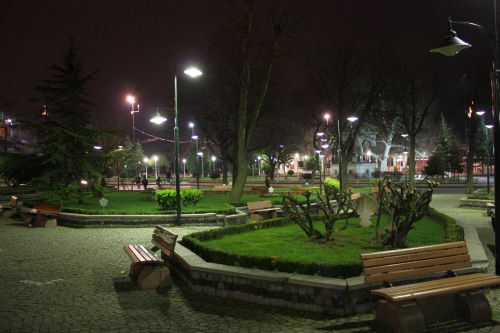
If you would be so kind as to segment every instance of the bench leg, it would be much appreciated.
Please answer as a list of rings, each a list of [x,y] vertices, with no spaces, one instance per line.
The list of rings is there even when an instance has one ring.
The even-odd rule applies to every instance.
[[[490,320],[492,316],[492,312],[491,307],[487,299],[481,291],[477,290],[472,292],[460,293],[456,295],[456,305],[457,317],[461,320],[473,322],[478,321],[485,321]]]
[[[377,302],[376,315],[376,321],[378,325],[385,327],[396,333],[413,333],[422,332],[426,331],[424,317],[416,302],[391,302],[384,300],[380,300]]]
[[[57,221],[55,218],[51,218],[40,215],[36,215],[32,223],[33,223],[33,225],[40,227],[48,227],[57,226]]]
[[[165,266],[156,266],[144,265],[142,269],[137,276],[136,282],[137,286],[141,289],[150,289],[170,287],[172,283],[171,280],[170,270]]]

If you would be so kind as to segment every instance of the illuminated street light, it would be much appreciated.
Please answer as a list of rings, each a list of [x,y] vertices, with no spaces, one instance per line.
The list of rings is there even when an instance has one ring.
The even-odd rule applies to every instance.
[[[155,179],[159,178],[158,177],[157,166],[158,157],[157,155],[153,155],[152,157],[154,162],[155,175]]]
[[[498,153],[500,144],[500,125],[498,101],[498,50],[497,9],[496,0],[493,0],[493,7],[489,12],[493,13],[494,31],[489,31],[484,27],[478,24],[471,22],[453,21],[449,19],[449,27],[442,42],[435,48],[430,50],[430,52],[440,53],[446,56],[454,56],[463,50],[472,47],[470,44],[458,38],[456,33],[453,29],[453,25],[468,26],[480,31],[486,35],[490,41],[491,49],[492,53],[490,79],[492,99],[493,127],[493,141],[494,163],[494,182],[495,198],[494,200],[496,209],[500,209],[500,154]],[[500,259],[500,218],[495,218],[493,227],[495,232],[495,257]],[[496,275],[500,275],[500,260],[495,260],[495,271]]]
[[[323,117],[325,119],[327,126],[329,121],[329,120],[331,116],[329,113],[325,113]]]
[[[97,145],[96,145],[92,147],[96,150],[100,150],[104,147]]]
[[[180,188],[179,155],[179,133],[178,120],[179,116],[178,101],[177,74],[177,68],[175,65],[174,70],[174,108],[175,112],[174,127],[175,156],[175,161],[174,165],[175,169],[176,188],[176,224],[179,225],[181,224],[181,203]],[[189,67],[183,72],[187,75],[193,78],[201,76],[202,72],[198,69],[194,67]],[[160,124],[167,120],[158,114],[158,115],[151,119],[150,121],[156,124]]]
[[[191,128],[192,134],[191,139],[194,140],[195,140],[195,151],[198,151],[198,137],[199,136],[195,135],[194,130],[195,125],[193,122],[189,122],[188,126]],[[196,181],[197,183],[197,189],[199,189],[199,177],[200,179],[199,172],[199,158],[197,154],[195,157]]]
[[[145,177],[147,180],[148,176],[148,164],[149,160],[148,157],[144,157],[143,160],[143,161],[145,164]]]
[[[157,112],[150,120],[150,122],[156,124],[156,125],[160,125],[167,121],[167,118],[163,117],[160,113]]]
[[[215,173],[215,162],[217,158],[215,157],[217,156],[213,156],[211,157],[213,173]]]
[[[358,120],[359,118],[355,116],[352,116],[345,118],[350,122],[352,123]]]
[[[184,158],[182,159],[183,165],[183,169],[184,179],[186,176],[186,159]]]

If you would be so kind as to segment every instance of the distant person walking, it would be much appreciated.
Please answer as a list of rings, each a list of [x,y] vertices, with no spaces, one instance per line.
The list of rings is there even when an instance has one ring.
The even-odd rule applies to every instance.
[[[144,190],[146,190],[148,185],[148,181],[146,177],[144,176],[142,179],[142,184],[144,188]]]
[[[158,177],[156,180],[156,182],[157,188],[161,188],[161,177]]]
[[[139,188],[140,190],[141,180],[140,176],[136,176],[135,178],[135,182],[138,190]]]

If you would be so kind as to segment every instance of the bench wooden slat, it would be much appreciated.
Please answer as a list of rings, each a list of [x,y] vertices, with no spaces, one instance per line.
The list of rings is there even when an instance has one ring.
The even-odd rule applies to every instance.
[[[453,293],[467,290],[483,288],[494,286],[500,284],[500,277],[483,273],[475,274],[474,277],[465,276],[453,277],[440,280],[441,284],[429,284],[426,282],[412,284],[413,290],[402,292],[393,293],[390,288],[372,290],[372,294],[383,297],[396,302],[425,298],[430,295],[437,295]]]
[[[441,257],[424,260],[405,262],[394,264],[364,268],[364,272],[365,276],[378,274],[387,273],[394,271],[399,271],[425,267],[436,266],[458,262],[469,262],[470,258],[468,254],[461,254],[461,255]]]
[[[162,253],[163,253],[168,256],[172,256],[174,252],[174,246],[171,244],[167,242],[162,238],[156,235],[153,235],[152,241],[157,247],[161,249]]]
[[[458,242],[452,242],[433,245],[417,247],[406,249],[394,250],[377,252],[371,253],[367,253],[361,254],[361,258],[363,261],[369,259],[382,258],[416,253],[425,252],[426,250],[431,251],[443,250],[448,249],[460,247],[466,247],[466,244],[463,240]]]
[[[140,250],[144,257],[148,259],[148,261],[155,262],[159,262],[160,260],[154,254],[149,252],[144,246],[140,245],[137,248]]]
[[[428,281],[410,284],[392,287],[388,288],[384,288],[372,290],[374,293],[377,292],[377,294],[390,296],[392,297],[405,294],[424,289],[438,288],[449,283],[450,283],[450,277],[445,277],[434,280]],[[459,276],[461,282],[473,281],[486,275],[484,273],[475,273],[471,274]]]
[[[248,202],[247,205],[248,209],[251,211],[262,209],[270,208],[274,208],[272,207],[272,203],[270,200],[266,200],[264,201]]]
[[[125,250],[133,262],[139,262],[148,261],[142,255],[135,247],[134,245],[128,245],[124,247]]]
[[[460,248],[455,248],[432,251],[423,252],[419,253],[405,254],[404,255],[381,258],[368,259],[363,261],[363,267],[367,268],[377,266],[388,265],[398,263],[403,263],[415,261],[432,259],[436,258],[459,255],[468,254],[468,251],[466,247],[458,247]]]
[[[470,267],[470,263],[461,262],[455,263],[430,267],[421,268],[412,270],[396,272],[392,272],[385,274],[370,276],[365,276],[365,282],[380,282],[391,281],[414,277],[431,274],[431,273],[444,272],[451,270],[465,268]]]

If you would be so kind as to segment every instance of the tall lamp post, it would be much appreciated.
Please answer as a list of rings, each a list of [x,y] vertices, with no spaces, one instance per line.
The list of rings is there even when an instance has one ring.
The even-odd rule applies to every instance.
[[[212,156],[211,158],[212,164],[212,172],[215,173],[215,166],[216,156]]]
[[[186,175],[186,159],[184,158],[182,159],[183,165],[183,176],[185,179]]]
[[[191,139],[195,140],[195,150],[196,152],[195,161],[196,175],[197,189],[199,189],[199,177],[200,179],[199,170],[199,165],[198,146],[198,137],[194,132],[194,123],[190,121],[189,126],[192,130],[192,134]]]
[[[500,143],[500,128],[498,104],[498,36],[496,0],[493,0],[493,4],[494,22],[495,28],[493,33],[489,32],[482,26],[475,23],[449,20],[449,27],[442,41],[438,47],[430,50],[430,52],[442,54],[446,56],[453,56],[457,54],[461,51],[472,46],[472,45],[458,38],[456,33],[453,29],[453,25],[468,26],[481,31],[488,37],[491,43],[492,51],[492,66],[490,76],[492,98],[493,130],[494,167],[495,208],[500,208],[500,171],[500,154],[496,154]],[[494,224],[495,236],[495,271],[496,275],[500,275],[500,219],[494,218]]]
[[[493,127],[493,125],[492,124],[488,124],[484,126],[487,128],[488,141],[487,152],[487,192],[489,195],[490,191],[490,175],[491,155],[491,136],[490,131]]]
[[[145,166],[145,177],[147,180],[148,176],[148,164],[149,160],[148,157],[144,157],[143,162],[144,160]]]
[[[156,179],[158,178],[157,165],[158,157],[157,155],[153,155],[153,157],[152,157],[154,162],[155,178]]]
[[[178,115],[178,100],[177,77],[177,68],[178,67],[174,66],[174,108],[175,112],[174,127],[175,156],[175,165],[176,193],[176,224],[179,225],[181,224],[181,207],[180,184],[179,159],[179,138]],[[189,67],[183,72],[190,77],[195,78],[201,76],[202,72],[198,68],[194,67]],[[158,115],[154,117],[149,121],[158,124],[162,124],[167,119]]]
[[[137,102],[136,101],[134,96],[129,94],[128,96],[127,94],[126,100],[130,105],[131,106],[131,110],[130,112],[132,116],[133,143],[135,146],[136,142],[136,138],[135,131],[136,133],[135,122],[135,118],[134,114],[139,112],[140,108],[140,104],[137,104],[137,111],[133,105]],[[138,172],[138,168],[137,165],[136,156],[134,152],[134,163],[135,173],[137,176]]]

